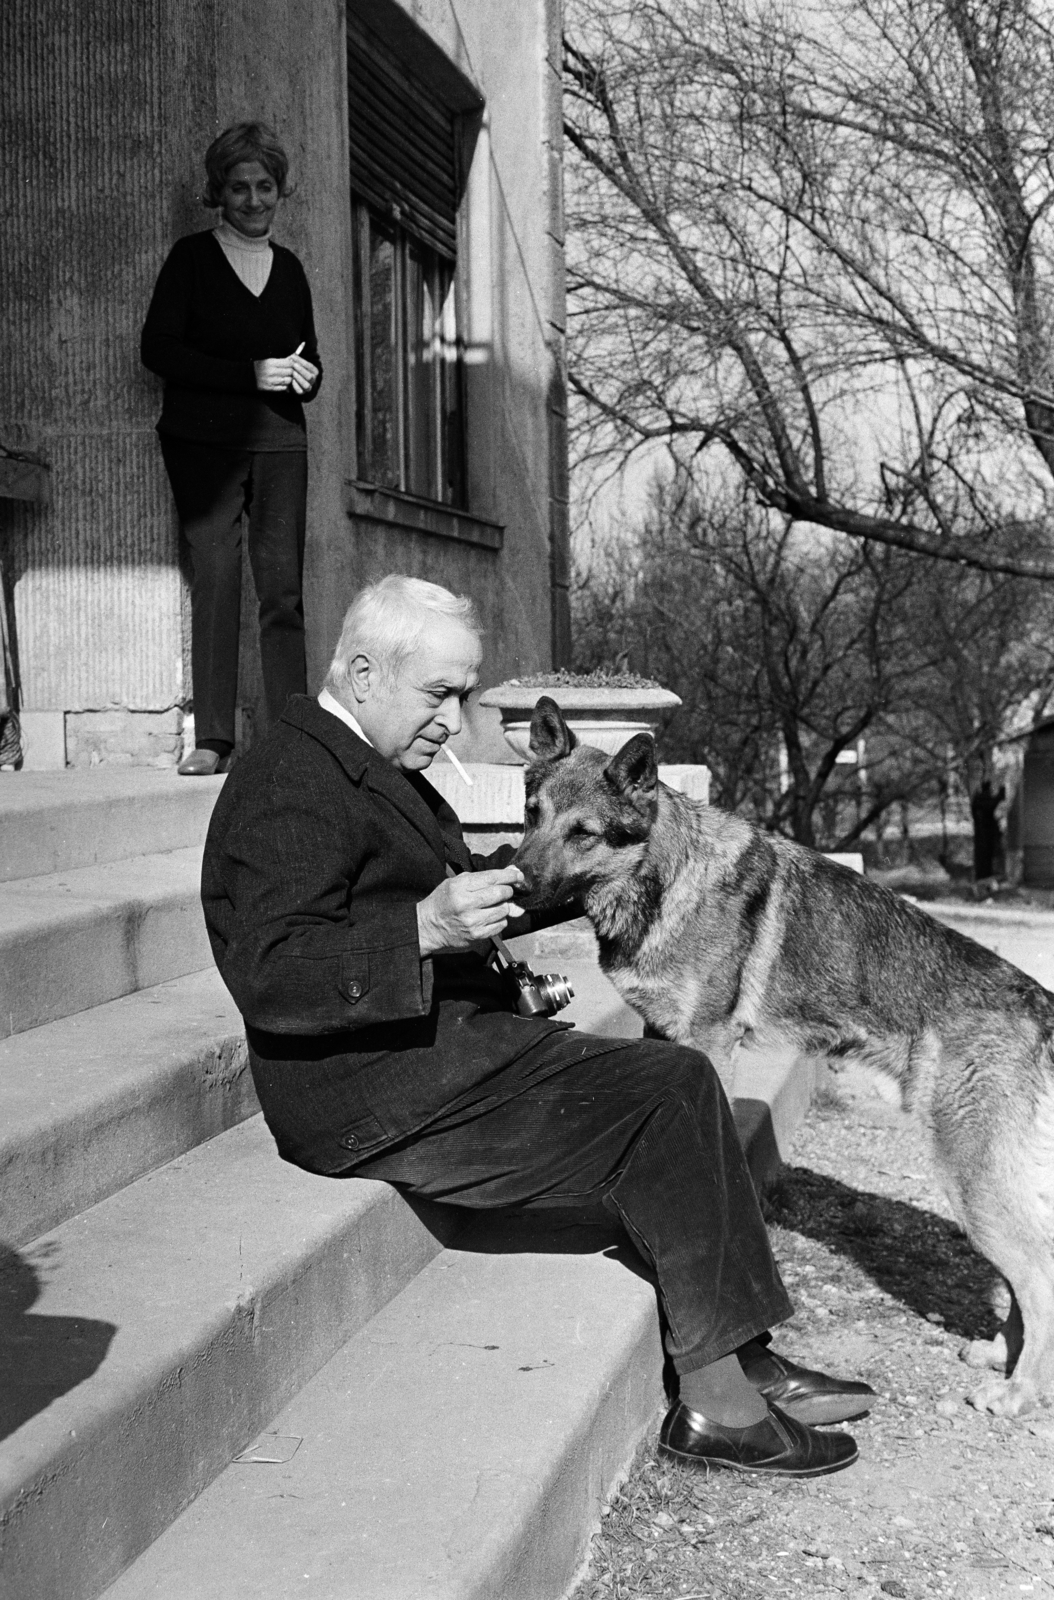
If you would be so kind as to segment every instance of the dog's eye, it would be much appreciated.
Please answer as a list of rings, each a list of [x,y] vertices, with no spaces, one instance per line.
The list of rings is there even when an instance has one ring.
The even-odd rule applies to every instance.
[[[539,803],[535,800],[527,802],[525,809],[525,827],[531,828],[537,825],[538,817],[540,808]]]
[[[601,835],[582,824],[574,824],[569,830],[568,836],[580,850],[592,849],[599,841]]]

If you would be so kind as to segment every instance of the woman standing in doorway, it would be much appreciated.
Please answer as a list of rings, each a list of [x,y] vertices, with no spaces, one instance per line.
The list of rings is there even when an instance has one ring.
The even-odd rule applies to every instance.
[[[288,187],[288,158],[271,129],[260,123],[240,123],[225,130],[206,150],[206,205],[221,210],[218,226],[179,239],[161,269],[141,337],[141,360],[166,382],[158,431],[191,569],[192,663],[196,747],[178,767],[183,775],[206,775],[225,769],[234,748],[241,582],[241,518],[248,514],[248,550],[259,606],[260,646],[266,704],[270,719],[280,715],[290,694],[306,692],[302,579],[306,511],[307,451],[303,404],[316,396],[321,379],[310,291],[303,268],[294,253],[271,241],[272,221]]]

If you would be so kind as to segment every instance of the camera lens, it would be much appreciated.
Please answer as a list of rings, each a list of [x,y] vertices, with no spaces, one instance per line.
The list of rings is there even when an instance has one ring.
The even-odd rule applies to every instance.
[[[506,969],[517,986],[516,1009],[521,1016],[532,1017],[551,1016],[566,1006],[573,997],[573,990],[564,976],[556,974],[535,975],[525,963],[519,962]]]
[[[537,981],[545,1000],[547,1012],[551,1015],[567,1006],[574,997],[574,991],[564,976],[555,974],[542,975]]]

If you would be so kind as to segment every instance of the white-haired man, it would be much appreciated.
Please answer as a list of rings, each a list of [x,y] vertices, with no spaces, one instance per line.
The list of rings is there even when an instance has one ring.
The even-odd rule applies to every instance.
[[[522,879],[508,849],[487,861],[469,856],[456,817],[422,774],[444,743],[460,730],[463,705],[480,679],[480,628],[471,603],[429,583],[394,575],[363,591],[350,607],[322,694],[291,699],[280,722],[232,772],[216,806],[204,857],[203,902],[215,959],[244,1017],[256,1092],[282,1156],[313,1172],[382,1178],[420,1197],[478,1207],[604,1206],[656,1270],[680,1393],[663,1426],[662,1449],[683,1461],[799,1477],[835,1471],[857,1459],[849,1435],[820,1433],[812,1424],[846,1419],[867,1410],[869,1388],[795,1366],[767,1348],[767,1329],[791,1314],[719,1080],[704,1055],[666,1042],[612,1040],[580,1034],[555,1019],[517,1016],[507,979],[487,962],[480,943],[520,921],[513,897]]]

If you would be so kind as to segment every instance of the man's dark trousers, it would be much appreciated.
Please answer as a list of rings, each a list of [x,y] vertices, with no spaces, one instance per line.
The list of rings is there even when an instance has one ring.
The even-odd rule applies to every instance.
[[[318,703],[294,696],[274,729],[235,767],[214,807],[203,863],[203,903],[216,963],[243,1015],[256,1093],[281,1155],[312,1172],[385,1178],[413,1194],[473,1207],[601,1206],[620,1219],[644,1256],[653,1263],[671,1329],[670,1350],[679,1371],[688,1372],[722,1356],[790,1314],[727,1102],[713,1068],[701,1053],[656,1040],[620,1041],[579,1034],[552,1020],[515,1016],[508,985],[473,951],[421,958],[416,907],[453,870],[502,865],[510,852],[484,860],[469,855],[456,816],[423,776],[401,774]]]
[[[706,1057],[694,1050],[652,1040],[612,1041],[573,1032],[548,1035],[485,1089],[456,1104],[415,1138],[354,1168],[355,1175],[385,1179],[410,1194],[469,1207],[604,1207],[618,1218],[641,1254],[657,1273],[669,1328],[666,1348],[680,1374],[702,1367],[789,1316],[792,1310],[770,1251],[767,1234],[721,1083]]]

